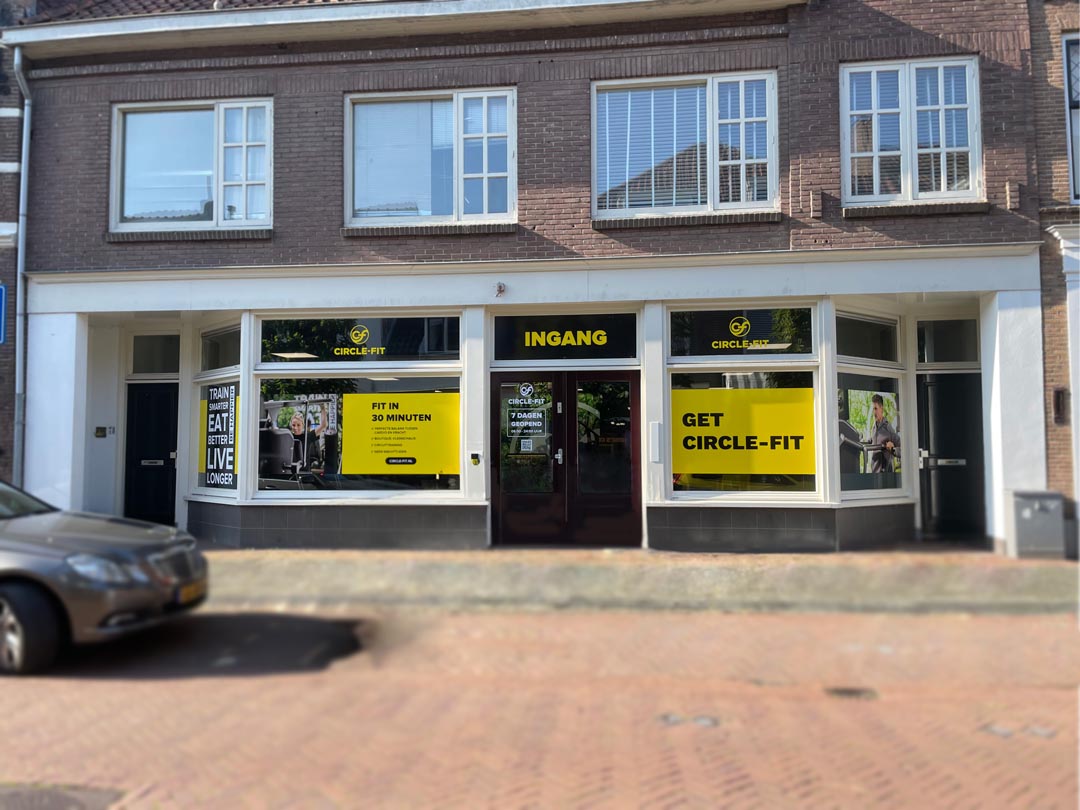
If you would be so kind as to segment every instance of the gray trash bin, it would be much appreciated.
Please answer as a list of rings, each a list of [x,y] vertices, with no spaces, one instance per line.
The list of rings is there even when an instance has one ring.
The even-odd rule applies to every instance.
[[[1064,499],[1060,493],[1037,491],[1012,491],[1007,493],[1006,506],[1006,546],[1008,555],[1012,557],[1036,557],[1065,559],[1065,547]]]

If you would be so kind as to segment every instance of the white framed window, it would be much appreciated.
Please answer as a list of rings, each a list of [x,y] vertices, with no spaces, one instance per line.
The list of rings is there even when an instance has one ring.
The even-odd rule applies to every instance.
[[[841,67],[842,200],[845,205],[895,203],[982,198],[978,64],[976,56],[963,58],[849,65]]]
[[[269,228],[272,224],[272,103],[269,99],[145,104],[114,105],[110,221],[111,231],[196,230],[227,228]]]
[[[1063,37],[1063,47],[1067,126],[1068,131],[1067,144],[1071,201],[1080,204],[1080,34],[1072,33]]]
[[[593,85],[593,215],[599,218],[776,208],[778,204],[778,159],[776,73],[761,72],[625,82],[600,82]]]
[[[402,224],[516,221],[516,95],[513,87],[436,93],[357,95],[346,98],[346,224],[357,227]]]

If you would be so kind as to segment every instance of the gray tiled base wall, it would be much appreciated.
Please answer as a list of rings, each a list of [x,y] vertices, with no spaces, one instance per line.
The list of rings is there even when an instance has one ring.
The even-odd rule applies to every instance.
[[[379,549],[466,549],[485,548],[488,544],[488,510],[486,506],[397,506],[333,505],[243,506],[191,501],[188,508],[188,530],[207,548],[255,549],[260,548],[325,549],[336,548]]]
[[[878,505],[840,509],[809,508],[648,507],[647,511],[649,547],[657,550],[711,552],[827,552],[889,547],[912,541],[914,534],[914,505]]]

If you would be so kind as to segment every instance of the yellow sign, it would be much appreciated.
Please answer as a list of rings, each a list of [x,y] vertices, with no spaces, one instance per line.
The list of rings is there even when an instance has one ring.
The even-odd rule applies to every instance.
[[[730,321],[729,326],[729,330],[733,336],[741,338],[749,332],[751,325],[748,319],[742,316],[737,316]]]
[[[460,471],[460,395],[456,392],[439,393],[365,394],[344,394],[343,399],[343,442],[342,473],[364,475],[436,474],[457,475]]]
[[[798,475],[815,473],[814,418],[813,388],[790,388],[786,389],[697,389],[672,391],[672,445],[674,473],[735,474],[775,474]]]

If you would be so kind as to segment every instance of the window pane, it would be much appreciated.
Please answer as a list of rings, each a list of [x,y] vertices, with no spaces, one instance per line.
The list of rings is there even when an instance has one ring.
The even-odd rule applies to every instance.
[[[742,201],[741,182],[742,171],[740,165],[720,165],[718,172],[718,203],[737,202]]]
[[[464,118],[463,127],[464,134],[479,134],[484,131],[483,124],[483,113],[484,99],[480,98],[467,98],[463,100],[463,114]]]
[[[1080,40],[1073,40],[1067,43],[1067,69],[1068,75],[1067,79],[1070,104],[1075,106],[1080,105]]]
[[[240,108],[226,108],[225,113],[224,139],[226,143],[239,143],[243,142],[243,119],[244,111]]]
[[[238,182],[243,180],[243,147],[238,146],[234,147],[229,147],[224,150],[224,182]]]
[[[133,341],[133,357],[132,372],[138,374],[150,373],[171,374],[179,372],[179,361],[180,339],[179,335],[136,335]]]
[[[247,147],[247,180],[252,181],[261,181],[266,179],[266,173],[265,169],[266,159],[266,147],[262,146]]]
[[[266,219],[268,212],[268,207],[266,187],[261,185],[248,185],[246,198],[247,206],[247,219]]]
[[[436,354],[430,346],[443,339],[432,340],[432,319],[422,318],[364,318],[268,320],[262,322],[262,339],[261,361],[270,363],[323,361],[344,362],[439,359],[459,359],[458,337],[459,329],[457,317],[449,318],[448,337]]]
[[[597,209],[604,210],[654,206],[701,205],[707,201],[707,167],[705,86],[606,91],[597,95]]]
[[[850,87],[849,92],[850,111],[860,111],[871,110],[873,106],[872,95],[871,72],[852,72],[849,78]]]
[[[939,104],[938,68],[916,68],[916,98],[918,106],[935,106]]]
[[[232,381],[200,387],[199,413],[200,417],[200,437],[197,447],[200,457],[197,469],[197,486],[218,489],[237,489],[238,458],[236,453],[239,395],[237,381]]]
[[[977,321],[972,320],[951,320],[919,322],[918,327],[918,362],[927,363],[977,361],[979,356],[978,351],[978,336]]]
[[[766,91],[766,80],[753,80],[744,83],[744,118],[765,118],[767,114]]]
[[[263,107],[252,107],[247,109],[247,140],[250,142],[266,142],[266,109]]]
[[[453,214],[453,105],[451,99],[417,101],[367,102],[354,105],[355,156],[354,161],[354,215],[358,217],[448,216]]]
[[[899,98],[899,71],[879,71],[877,75],[878,87],[878,109],[884,110],[899,109],[900,105]]]
[[[242,185],[232,185],[224,187],[224,214],[226,220],[244,219],[244,197]]]
[[[178,111],[126,113],[124,117],[124,138],[122,212],[122,222],[148,222],[213,221],[214,151],[214,112],[210,110],[176,110]]]
[[[921,154],[918,158],[919,192],[925,192],[942,191],[941,166],[941,157],[939,153]]]
[[[508,131],[507,124],[507,98],[504,96],[495,96],[487,98],[487,112],[488,116],[487,133],[504,133]]]
[[[750,160],[765,160],[768,156],[767,122],[752,122],[745,125],[745,159]]]
[[[811,308],[781,309],[728,310],[701,310],[672,312],[670,316],[670,353],[673,357],[686,356],[754,356],[782,354],[808,354],[813,351]]]
[[[966,66],[957,65],[944,67],[944,104],[949,105],[967,105],[967,97]]]
[[[578,493],[630,493],[633,485],[632,439],[631,434],[632,417],[630,383],[625,381],[579,380],[576,394],[577,450],[577,477]]]
[[[484,180],[481,178],[473,178],[464,180],[464,214],[480,214],[484,213],[484,199],[483,194]]]
[[[902,194],[901,158],[898,154],[894,156],[879,157],[879,176],[880,194]]]
[[[737,160],[741,158],[740,139],[740,124],[720,124],[718,133],[719,153],[720,160]]]
[[[200,370],[204,371],[238,365],[240,361],[240,332],[238,328],[212,334],[203,335],[201,341],[201,363]]]
[[[768,201],[768,166],[764,163],[758,163],[756,164],[747,164],[746,169],[746,179],[747,197],[748,201]]]
[[[503,177],[488,178],[488,213],[506,213],[508,210],[507,178]]]
[[[507,172],[508,163],[507,158],[507,142],[506,138],[499,137],[497,138],[489,138],[487,143],[488,153],[488,162],[487,171],[490,173],[503,173]]]
[[[874,195],[874,158],[870,157],[851,159],[851,179],[853,195]]]
[[[412,379],[373,379],[363,378],[342,379],[263,380],[260,386],[260,406],[258,426],[258,489],[294,491],[391,490],[455,490],[460,488],[460,426],[459,379],[455,377]]]
[[[970,190],[969,152],[951,152],[946,154],[946,190]]]
[[[919,149],[940,147],[941,141],[939,112],[935,110],[919,111],[917,115],[918,145]]]
[[[898,385],[896,379],[843,373],[838,375],[839,428],[840,432],[839,462],[842,490],[895,489],[901,487],[901,447]]]
[[[853,152],[869,152],[873,151],[873,130],[872,115],[869,114],[851,115],[851,143]]]
[[[892,362],[897,361],[897,333],[896,324],[848,317],[838,316],[836,320],[837,338],[837,351],[839,355]]]
[[[969,145],[968,136],[967,113],[966,109],[945,110],[945,147],[965,147]]]
[[[815,446],[813,373],[809,372],[773,372],[756,371],[739,373],[672,374],[672,450],[673,486],[675,491],[738,492],[807,492],[815,490]],[[713,418],[718,413],[725,424],[717,424]]]
[[[900,116],[897,114],[878,115],[878,147],[879,151],[900,151],[901,142],[900,129]]]
[[[736,120],[740,118],[740,88],[738,82],[719,82],[717,86],[717,96],[718,116],[719,120]]]
[[[468,138],[464,140],[464,156],[463,165],[465,174],[482,174],[484,170],[483,162],[484,138]]]

